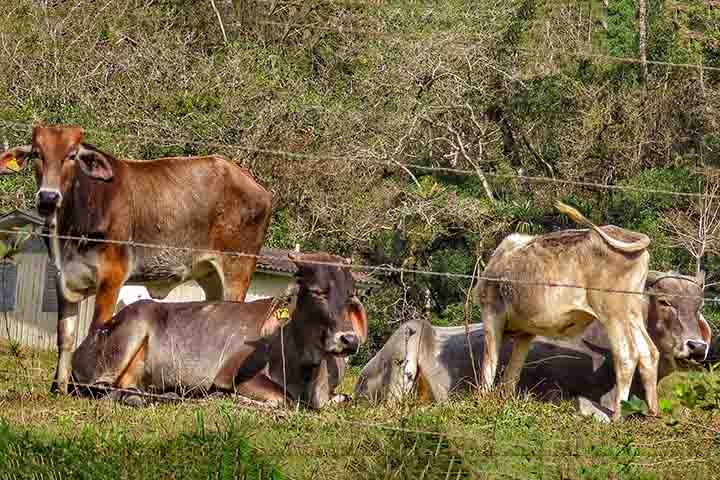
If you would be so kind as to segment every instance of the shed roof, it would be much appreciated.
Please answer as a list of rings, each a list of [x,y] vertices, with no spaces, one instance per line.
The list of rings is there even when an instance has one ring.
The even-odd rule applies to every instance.
[[[293,275],[297,270],[296,265],[288,258],[288,254],[294,252],[294,250],[273,248],[262,248],[257,263],[257,270],[269,273],[275,273],[287,275]],[[377,285],[381,283],[380,281],[363,272],[353,271],[352,274],[355,282],[363,286]]]
[[[297,268],[293,262],[288,258],[288,254],[294,251],[289,249],[267,248],[262,248],[257,263],[256,269],[261,272],[269,274],[291,276],[296,272]],[[7,236],[1,231],[6,230],[13,230],[31,224],[31,225],[40,226],[44,225],[44,219],[34,210],[16,209],[8,213],[0,215],[0,238]],[[362,286],[367,286],[380,284],[381,282],[362,272],[353,271],[352,274],[355,281]]]
[[[11,230],[22,227],[29,224],[37,226],[41,226],[44,225],[44,219],[34,210],[16,209],[0,216],[0,230]]]

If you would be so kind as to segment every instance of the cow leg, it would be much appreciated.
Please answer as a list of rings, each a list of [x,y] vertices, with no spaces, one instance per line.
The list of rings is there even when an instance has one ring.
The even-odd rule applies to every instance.
[[[51,387],[51,392],[56,393],[68,393],[68,386],[71,374],[71,370],[73,350],[76,339],[76,332],[78,321],[78,304],[66,301],[63,296],[59,276],[56,278],[57,288],[56,286],[58,309],[57,338],[58,356],[55,377]]]
[[[485,331],[484,340],[484,346],[482,370],[482,382],[481,389],[484,393],[490,391],[493,385],[498,366],[500,353],[503,339],[504,321],[503,317],[487,309],[488,314],[483,316],[483,322]]]
[[[620,418],[621,412],[621,402],[628,399],[635,367],[637,363],[637,357],[630,347],[629,342],[631,338],[627,326],[621,321],[619,316],[612,316],[612,320],[603,322],[608,334],[609,339],[613,356],[616,379],[615,397],[613,407],[613,418],[616,419]]]
[[[98,253],[98,267],[97,282],[98,286],[96,294],[93,319],[90,328],[91,332],[102,327],[112,318],[120,291],[126,279],[129,272],[129,267],[127,259],[127,253],[123,246],[117,245],[108,245],[103,250]]]
[[[635,323],[632,327],[633,336],[638,362],[638,368],[645,392],[646,401],[648,406],[648,410],[651,415],[658,415],[657,383],[659,355],[658,349],[650,338],[643,324],[639,324]]]
[[[214,264],[208,274],[200,278],[196,279],[196,281],[204,291],[206,301],[221,301],[225,300],[225,290],[222,278],[222,272],[217,269]]]
[[[255,270],[256,262],[256,257],[226,257],[223,262],[225,285],[224,299],[230,301],[244,302],[251,281],[251,278]]]
[[[257,400],[280,404],[286,401],[282,387],[273,381],[263,373],[260,373],[251,379],[241,383],[236,388],[236,392],[241,395]]]
[[[518,382],[526,359],[530,348],[531,341],[533,340],[534,336],[530,335],[520,335],[513,338],[513,347],[509,363],[506,368],[503,379],[504,387],[507,393],[511,394],[514,392]]]
[[[107,384],[116,388],[131,389],[140,387],[142,383],[148,346],[149,332],[145,317],[134,305],[120,313],[110,330],[92,332],[75,353],[73,360],[73,370],[78,373],[78,378],[89,385],[100,384]]]

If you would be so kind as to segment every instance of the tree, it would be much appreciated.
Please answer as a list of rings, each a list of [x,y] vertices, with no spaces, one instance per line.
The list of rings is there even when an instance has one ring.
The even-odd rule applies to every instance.
[[[703,257],[707,254],[720,254],[720,185],[717,178],[707,176],[702,194],[687,210],[672,209],[662,216],[665,230],[671,235],[673,246],[684,248],[695,259],[696,267],[696,274],[702,270]]]

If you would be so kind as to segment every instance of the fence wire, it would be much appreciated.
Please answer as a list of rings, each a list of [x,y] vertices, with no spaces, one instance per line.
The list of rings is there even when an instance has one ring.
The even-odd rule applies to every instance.
[[[354,156],[328,155],[319,155],[235,144],[200,140],[154,137],[135,134],[119,134],[99,129],[84,129],[85,132],[108,136],[116,140],[140,140],[170,144],[184,144],[265,154],[288,158],[322,161],[339,161],[349,163],[362,163],[397,169],[407,169],[432,173],[477,176],[477,170],[438,166],[433,166],[370,158],[361,151]],[[482,172],[485,177],[503,180],[514,180],[532,183],[545,183],[612,190],[703,199],[717,199],[720,195],[649,188],[586,181],[570,180],[541,176],[531,176],[516,174],[502,174],[490,172]],[[29,123],[15,122],[0,120],[0,125],[28,131],[35,125]],[[697,169],[701,171],[711,171],[706,167]],[[9,199],[16,199],[11,195],[4,195]],[[188,160],[194,157],[184,157]]]
[[[375,273],[392,274],[414,274],[438,277],[455,278],[496,283],[555,288],[568,288],[627,295],[637,295],[648,296],[653,295],[653,291],[617,289],[561,282],[528,280],[516,278],[470,274],[379,265],[361,265],[317,260],[302,258],[303,262],[309,264],[356,270],[366,271],[371,275]],[[138,248],[143,248],[201,253],[222,256],[252,258],[259,260],[288,259],[286,257],[231,251],[138,242],[129,240],[93,239],[84,236],[58,235],[47,233],[0,229],[0,234],[21,234],[91,244],[103,244],[120,245]],[[701,299],[706,302],[720,302],[720,298],[706,297],[702,295],[663,294],[666,298]]]

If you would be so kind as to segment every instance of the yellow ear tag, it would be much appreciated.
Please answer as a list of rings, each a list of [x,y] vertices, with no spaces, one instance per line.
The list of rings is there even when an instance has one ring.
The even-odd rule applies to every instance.
[[[18,172],[22,169],[21,168],[17,161],[15,157],[13,156],[6,164],[6,169],[10,170],[14,172]]]
[[[289,313],[288,308],[281,308],[283,309],[278,309],[275,314],[277,319],[283,323],[288,320],[289,320]]]

